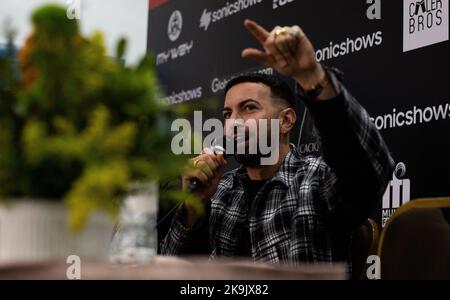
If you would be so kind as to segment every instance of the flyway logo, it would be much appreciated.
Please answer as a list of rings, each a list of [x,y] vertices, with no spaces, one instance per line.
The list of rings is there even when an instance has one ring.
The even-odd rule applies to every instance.
[[[194,40],[191,40],[172,47],[156,54],[156,65],[160,65],[166,63],[171,60],[174,60],[179,58],[190,54],[194,44]],[[175,42],[179,38],[182,31],[183,23],[183,18],[181,13],[178,9],[172,12],[168,22],[167,34],[170,41]]]
[[[225,6],[214,11],[208,11],[205,7],[200,18],[200,22],[199,27],[204,29],[206,31],[208,30],[209,26],[213,23],[220,21],[230,16],[238,13],[258,4],[262,3],[262,0],[238,0],[231,3],[227,2]]]

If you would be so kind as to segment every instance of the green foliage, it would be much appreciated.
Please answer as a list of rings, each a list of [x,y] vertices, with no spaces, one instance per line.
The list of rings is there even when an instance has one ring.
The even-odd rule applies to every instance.
[[[70,224],[73,229],[81,229],[92,210],[104,209],[114,216],[118,209],[119,200],[131,182],[153,180],[163,181],[178,176],[185,162],[184,158],[173,155],[170,147],[171,135],[169,126],[176,113],[160,102],[161,97],[152,57],[146,55],[137,66],[129,67],[120,63],[126,51],[126,42],[123,38],[118,44],[115,58],[107,58],[102,35],[98,32],[89,38],[81,37],[76,20],[67,19],[65,9],[54,5],[47,5],[36,10],[32,15],[33,31],[19,55],[20,77],[14,67],[15,58],[12,51],[0,60],[0,198],[32,197],[50,199],[64,199],[71,209]],[[167,194],[176,200],[181,199],[183,193],[172,191]]]

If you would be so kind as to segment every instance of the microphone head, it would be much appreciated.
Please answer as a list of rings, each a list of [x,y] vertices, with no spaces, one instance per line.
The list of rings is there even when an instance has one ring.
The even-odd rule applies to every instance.
[[[224,156],[225,159],[230,157],[233,156],[233,150],[235,141],[232,137],[228,136],[223,136],[223,138],[215,139],[213,144],[210,149],[215,153],[221,152],[225,155]],[[227,153],[226,149],[230,149]]]

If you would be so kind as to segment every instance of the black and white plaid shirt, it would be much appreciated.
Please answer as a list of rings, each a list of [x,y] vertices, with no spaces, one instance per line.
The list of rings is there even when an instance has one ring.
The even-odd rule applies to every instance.
[[[251,251],[253,260],[264,262],[318,262],[349,261],[349,249],[352,231],[367,219],[380,200],[392,173],[393,162],[386,145],[365,111],[343,86],[335,70],[329,70],[332,81],[340,93],[337,97],[328,101],[317,102],[306,99],[301,95],[315,121],[315,125],[320,134],[324,153],[321,157],[302,156],[293,145],[275,176],[265,183],[254,199],[247,199],[245,189],[245,168],[241,167],[225,174],[221,180],[215,193],[212,197],[209,215],[209,238],[212,250],[211,257],[226,256],[234,256],[240,253],[241,237],[245,236],[244,230],[250,230]],[[170,230],[161,245],[161,253],[168,255],[181,254],[188,243],[192,232],[183,226],[181,221],[182,209],[175,214]]]

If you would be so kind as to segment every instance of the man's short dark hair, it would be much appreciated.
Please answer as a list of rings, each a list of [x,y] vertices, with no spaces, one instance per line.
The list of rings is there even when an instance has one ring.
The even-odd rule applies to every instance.
[[[296,106],[294,96],[291,89],[279,75],[275,75],[263,73],[255,72],[249,72],[234,77],[228,81],[224,90],[224,94],[226,95],[230,88],[238,84],[246,82],[262,83],[270,87],[271,91],[272,97],[282,99],[288,107],[295,109]]]

